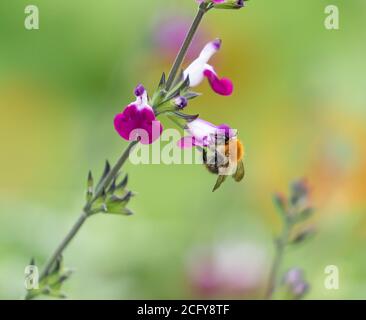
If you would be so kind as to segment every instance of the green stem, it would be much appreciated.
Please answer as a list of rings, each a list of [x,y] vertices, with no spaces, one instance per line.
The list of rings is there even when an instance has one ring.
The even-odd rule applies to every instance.
[[[202,3],[199,8],[198,12],[189,30],[181,48],[178,54],[170,72],[166,84],[166,91],[170,90],[179,71],[186,55],[193,38],[196,33],[204,15],[210,8],[207,3]]]
[[[57,259],[62,255],[62,253],[77,233],[80,229],[86,220],[88,216],[85,212],[83,212],[67,235],[60,244],[54,253],[48,261],[43,271],[40,276],[40,280],[44,279],[49,273]]]
[[[269,280],[266,295],[266,299],[272,299],[274,293],[278,282],[278,274],[280,270],[284,255],[285,250],[288,243],[289,236],[291,227],[291,224],[288,218],[284,218],[286,219],[282,233],[282,235],[275,241],[276,247],[275,255],[273,263],[270,272]]]
[[[83,212],[67,235],[62,241],[46,264],[45,268],[41,274],[40,279],[41,280],[48,275],[54,264],[78,232],[83,225],[86,220],[90,215],[90,209],[92,204],[102,193],[104,189],[108,187],[108,186],[117,175],[119,171],[127,160],[132,150],[139,141],[132,141],[124,151],[119,159],[115,165],[108,174],[97,189],[93,198],[90,202],[88,202],[84,208]]]
[[[103,192],[109,185],[117,175],[120,170],[129,157],[130,153],[134,147],[138,144],[139,140],[135,140],[137,141],[132,141],[124,151],[116,163],[107,175],[103,180],[95,191],[95,193],[92,199],[88,202],[84,208],[84,212],[89,213],[90,208],[94,201],[98,199],[102,194]]]

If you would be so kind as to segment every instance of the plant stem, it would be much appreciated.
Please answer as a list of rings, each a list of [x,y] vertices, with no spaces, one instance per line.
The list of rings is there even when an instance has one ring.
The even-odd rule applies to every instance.
[[[64,250],[68,245],[80,229],[86,220],[88,216],[85,212],[83,212],[67,235],[60,244],[57,248],[56,250],[47,263],[43,271],[40,276],[40,280],[41,280],[48,275],[52,267],[56,261],[61,255]]]
[[[275,242],[276,248],[274,260],[271,268],[266,296],[266,299],[271,299],[275,291],[277,285],[278,279],[278,275],[282,262],[284,256],[284,252],[288,243],[289,236],[291,227],[291,224],[288,218],[285,218],[284,228],[283,229],[282,234]]]
[[[113,168],[111,170],[102,182],[99,187],[96,191],[94,196],[92,200],[85,205],[83,212],[74,225],[70,231],[57,248],[54,253],[48,261],[43,271],[40,276],[40,280],[47,276],[57,259],[61,256],[63,252],[78,232],[86,220],[90,215],[89,211],[93,202],[101,195],[103,191],[111,182],[115,178],[119,171],[127,160],[131,151],[138,141],[132,141],[124,151]]]
[[[84,212],[90,213],[89,212],[90,208],[93,202],[100,197],[103,192],[104,189],[108,187],[108,186],[117,175],[119,171],[127,160],[133,148],[138,144],[139,140],[137,140],[130,142],[130,143],[124,151],[116,163],[95,191],[95,193],[91,201],[88,202],[84,208]]]
[[[169,91],[173,84],[179,70],[180,69],[194,36],[197,31],[200,24],[204,15],[209,9],[208,5],[206,3],[202,3],[199,8],[198,12],[189,30],[181,48],[178,54],[170,72],[166,84],[166,90]]]

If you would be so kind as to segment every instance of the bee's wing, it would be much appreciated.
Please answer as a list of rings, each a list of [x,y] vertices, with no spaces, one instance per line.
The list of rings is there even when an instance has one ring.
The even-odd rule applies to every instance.
[[[244,166],[243,161],[239,161],[237,164],[237,169],[233,177],[236,182],[239,182],[244,178],[245,174],[245,170]]]
[[[226,180],[227,176],[225,175],[219,175],[219,176],[213,189],[212,192],[215,192],[219,187],[220,189],[221,184]]]
[[[218,167],[224,166],[227,162],[227,159],[223,154],[216,150],[213,151],[207,152],[206,153],[206,158],[204,158],[204,159],[207,164],[214,165]]]

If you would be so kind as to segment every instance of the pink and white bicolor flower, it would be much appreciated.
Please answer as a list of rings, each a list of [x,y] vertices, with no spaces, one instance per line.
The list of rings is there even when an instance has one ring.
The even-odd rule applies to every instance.
[[[188,135],[179,140],[178,145],[181,149],[196,147],[194,146],[205,147],[209,146],[212,144],[216,143],[215,138],[216,135],[223,135],[228,138],[232,138],[236,136],[236,131],[226,124],[222,124],[218,126],[214,126],[216,125],[199,118],[188,123],[185,129]]]
[[[205,76],[208,80],[212,89],[217,93],[224,96],[228,96],[232,94],[233,90],[233,84],[231,80],[227,78],[222,78],[220,79],[213,67],[208,63],[211,58],[221,47],[221,39],[216,39],[206,45],[197,59],[191,63],[191,64],[184,72],[184,77],[189,76],[190,82],[190,86],[194,87],[200,84],[204,80]]]
[[[114,121],[114,125],[115,129],[122,138],[128,141],[134,141],[140,139],[141,144],[150,144],[160,137],[163,129],[161,124],[156,118],[153,108],[148,103],[148,93],[142,85],[138,85],[135,90],[136,101],[126,106],[123,112],[116,115]]]

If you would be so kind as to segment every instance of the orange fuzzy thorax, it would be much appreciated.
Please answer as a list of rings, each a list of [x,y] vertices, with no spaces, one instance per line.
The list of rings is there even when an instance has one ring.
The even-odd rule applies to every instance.
[[[242,160],[244,156],[245,150],[244,151],[244,146],[240,140],[239,139],[235,139],[231,141],[230,141],[228,145],[225,146],[225,154],[230,157],[231,161],[236,162],[238,162]]]

